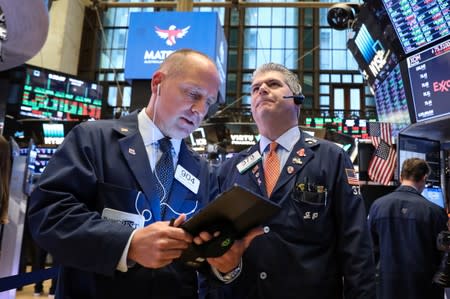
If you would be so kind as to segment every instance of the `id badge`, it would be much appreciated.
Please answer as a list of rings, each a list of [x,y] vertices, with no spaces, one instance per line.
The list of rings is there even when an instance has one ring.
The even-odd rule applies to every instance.
[[[122,224],[123,225],[128,226],[135,229],[144,227],[144,217],[141,215],[129,213],[109,208],[104,208],[102,214],[102,218],[105,219]]]

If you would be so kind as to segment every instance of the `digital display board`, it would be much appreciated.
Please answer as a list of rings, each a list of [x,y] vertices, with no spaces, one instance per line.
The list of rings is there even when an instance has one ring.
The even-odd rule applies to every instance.
[[[345,134],[350,135],[356,138],[362,138],[364,139],[369,137],[367,131],[367,120],[365,119],[345,119],[344,122],[343,129],[342,133]]]
[[[400,65],[397,65],[387,76],[382,82],[378,81],[372,86],[374,94],[378,119],[381,122],[388,122],[392,124],[392,136],[396,137],[400,130],[411,124],[410,113],[409,113],[407,97],[404,86],[405,84],[401,72]]]
[[[21,155],[27,155],[27,159],[25,171],[24,173],[25,177],[23,187],[23,191],[26,195],[30,196],[36,185],[39,179],[41,174],[44,172],[45,168],[49,162],[50,158],[53,156],[57,149],[56,147],[40,147],[36,146],[32,141],[27,149],[21,149]]]
[[[388,14],[396,31],[401,44],[405,53],[407,54],[441,39],[450,34],[450,2],[447,0],[382,0]]]
[[[450,115],[450,39],[446,41],[418,53],[407,58],[407,66],[410,79],[410,85],[416,121],[419,122],[439,117],[446,115]]]
[[[352,136],[354,138],[368,138],[367,127],[367,121],[377,121],[374,119],[369,119],[351,118],[346,119],[325,117],[319,117],[311,118],[309,117],[305,119],[305,123],[306,127],[316,128],[321,129],[325,129],[346,135]]]
[[[219,103],[225,103],[226,87],[227,61],[227,41],[219,18],[217,12],[131,12],[127,41],[127,46],[124,75],[126,80],[149,80],[165,58],[178,49],[189,48],[194,49],[203,53],[210,57],[215,64],[218,70],[220,79],[219,94]]]
[[[316,117],[312,118],[308,116],[305,120],[305,125],[308,127],[312,127],[321,129],[326,128],[330,129],[331,130],[336,131],[341,133],[343,124],[342,125],[343,120],[341,118],[321,117]]]
[[[83,81],[65,74],[59,73],[45,69],[27,66],[26,71],[26,76],[19,114],[23,116],[54,120],[79,121],[89,119],[100,119],[101,115],[102,99],[102,87],[95,83]]]
[[[354,33],[353,37],[348,39],[347,46],[354,57],[365,80],[372,86],[377,80],[382,81],[398,63],[402,53],[401,47],[394,31],[387,16],[383,17],[383,13],[386,14],[381,2],[377,7],[377,1],[371,1],[362,5],[357,18],[352,26]]]
[[[54,144],[58,145],[62,143],[63,142],[65,133],[64,132],[64,125],[60,123],[43,123],[42,126],[43,135],[44,139],[44,144]]]

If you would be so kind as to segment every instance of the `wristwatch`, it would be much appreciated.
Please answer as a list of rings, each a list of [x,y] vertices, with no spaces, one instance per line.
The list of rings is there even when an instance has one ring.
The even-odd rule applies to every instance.
[[[237,277],[240,273],[241,271],[241,267],[239,266],[237,267],[231,271],[227,273],[222,276],[225,281],[230,281]]]
[[[215,267],[211,267],[213,272],[217,278],[221,281],[225,283],[229,283],[231,282],[238,277],[242,270],[242,258],[238,266],[229,272],[227,273],[222,273],[218,271]]]

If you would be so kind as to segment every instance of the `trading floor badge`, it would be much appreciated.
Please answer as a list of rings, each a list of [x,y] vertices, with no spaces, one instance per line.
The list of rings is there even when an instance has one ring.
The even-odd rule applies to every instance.
[[[301,165],[303,163],[299,157],[294,157],[292,160],[293,163],[296,164]]]
[[[302,148],[297,151],[297,155],[300,157],[304,157],[306,156],[305,151],[305,150],[306,149]]]
[[[290,166],[287,167],[287,172],[288,174],[292,174],[294,171],[294,167]]]
[[[243,160],[238,164],[237,163],[236,167],[241,175],[242,174],[251,167],[255,165],[258,161],[262,159],[262,158],[261,154],[257,151],[256,151],[250,155]]]

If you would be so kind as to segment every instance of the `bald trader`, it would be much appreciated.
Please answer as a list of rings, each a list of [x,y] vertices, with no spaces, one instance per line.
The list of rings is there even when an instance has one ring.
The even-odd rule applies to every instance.
[[[215,103],[220,82],[217,70],[213,62],[204,54],[188,49],[172,52],[154,74],[151,83],[152,95],[146,108],[116,120],[105,120],[81,124],[72,130],[49,163],[30,201],[29,220],[32,234],[39,245],[50,252],[62,266],[59,276],[56,298],[152,298],[197,298],[197,272],[176,260],[196,236],[191,236],[178,226],[202,207],[218,192],[206,162],[186,146],[183,140],[200,125],[210,106]],[[172,156],[175,175],[169,188],[165,188],[154,171],[159,159],[170,150]],[[182,170],[194,179],[187,181],[175,174]],[[161,149],[163,139],[170,140],[169,149]],[[203,238],[197,237],[197,243],[212,237],[207,235]],[[227,271],[233,268],[228,265],[222,269]],[[176,219],[170,226],[168,219]]]

